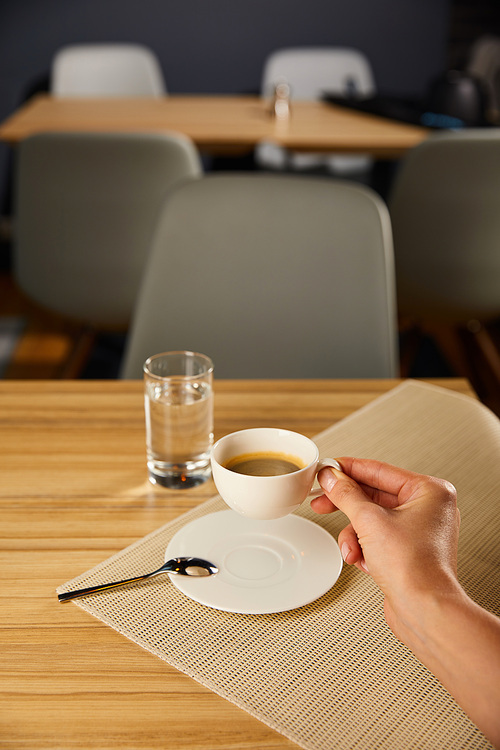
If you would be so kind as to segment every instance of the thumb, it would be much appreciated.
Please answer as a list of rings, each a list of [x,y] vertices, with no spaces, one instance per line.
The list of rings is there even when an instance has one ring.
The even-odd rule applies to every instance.
[[[352,521],[356,515],[361,506],[365,505],[368,499],[362,489],[351,477],[336,469],[328,467],[321,470],[318,474],[318,481],[326,495],[335,507],[345,513]]]

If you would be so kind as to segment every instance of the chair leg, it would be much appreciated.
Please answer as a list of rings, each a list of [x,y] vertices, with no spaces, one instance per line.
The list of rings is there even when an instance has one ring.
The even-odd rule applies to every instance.
[[[449,367],[457,376],[470,378],[470,369],[468,365],[468,358],[464,352],[464,347],[459,330],[455,326],[451,325],[427,321],[400,321],[399,326],[401,343],[400,358],[400,377],[411,377],[412,371],[423,344],[426,339],[432,340]]]
[[[420,325],[409,325],[403,322],[399,324],[403,342],[401,349],[401,377],[409,377],[418,352],[418,345],[427,335],[433,340],[454,374],[459,377],[466,377],[482,401],[500,416],[500,345],[494,335],[496,330],[494,326],[490,333],[491,326],[487,326],[474,321],[465,326],[425,321]]]
[[[405,378],[410,377],[411,372],[417,358],[423,339],[423,331],[419,326],[410,322],[400,321],[399,325],[400,339],[400,377]]]
[[[473,378],[473,369],[470,357],[468,356],[460,328],[453,324],[437,323],[427,325],[426,328],[453,371],[459,376],[465,377],[469,379]]]
[[[480,325],[473,333],[476,343],[491,371],[500,389],[500,353],[491,335],[485,326]]]
[[[88,361],[96,340],[96,331],[89,327],[82,329],[77,337],[73,348],[69,356],[63,364],[61,368],[60,375],[60,379],[74,379],[80,376],[84,367]]]
[[[495,330],[494,324],[487,325],[476,324],[476,321],[473,325],[469,324],[464,332],[464,337],[468,338],[470,347],[474,350],[475,378],[471,378],[471,382],[480,399],[495,413],[500,417],[500,353],[499,344],[493,334]]]

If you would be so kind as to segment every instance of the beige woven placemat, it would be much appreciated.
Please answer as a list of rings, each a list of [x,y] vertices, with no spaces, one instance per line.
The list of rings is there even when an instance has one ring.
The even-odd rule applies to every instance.
[[[78,601],[79,606],[130,639],[251,714],[306,749],[371,750],[486,748],[491,746],[432,675],[393,636],[384,621],[381,595],[371,578],[346,565],[336,585],[318,601],[294,611],[271,615],[240,615],[213,610],[188,600],[164,576],[134,587],[107,591]],[[410,380],[316,437],[322,456],[352,455],[377,458],[421,472],[446,477],[457,486],[462,517],[459,571],[464,587],[479,603],[500,615],[500,558],[498,541],[500,526],[500,421],[474,399]],[[184,524],[202,515],[226,508],[217,497],[142,539],[90,571],[59,588],[57,592],[153,570],[162,563],[168,541]],[[346,520],[341,514],[318,516],[304,505],[299,514],[324,526],[336,537]]]

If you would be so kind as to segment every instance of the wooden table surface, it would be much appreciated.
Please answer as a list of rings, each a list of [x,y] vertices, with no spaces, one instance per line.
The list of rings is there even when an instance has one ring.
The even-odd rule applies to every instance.
[[[147,99],[69,99],[40,94],[31,99],[0,125],[0,139],[13,145],[33,133],[51,131],[93,131],[150,132],[177,131],[188,135],[202,151],[213,153],[241,152],[251,149],[262,140],[273,141],[284,147],[295,150],[369,154],[381,158],[397,158],[426,138],[430,132],[426,129],[381,118],[321,102],[299,101],[292,103],[290,120],[284,123],[270,117],[268,102],[256,96],[171,96]]]
[[[0,748],[49,749],[62,748],[196,750],[264,750],[294,748],[298,746],[71,604],[59,604],[55,592],[56,587],[216,494],[212,481],[191,490],[175,491],[152,487],[146,477],[142,383],[138,381],[0,381],[0,407],[1,607],[0,614],[2,714],[0,720]],[[215,417],[216,437],[241,428],[270,425],[297,430],[311,437],[394,387],[400,380],[358,381],[216,381]],[[462,380],[431,381],[465,394],[473,395],[467,382]]]

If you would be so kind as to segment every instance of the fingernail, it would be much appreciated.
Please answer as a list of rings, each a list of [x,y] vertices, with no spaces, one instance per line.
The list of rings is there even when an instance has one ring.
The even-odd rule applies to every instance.
[[[350,548],[347,543],[344,542],[341,547],[341,553],[344,561],[347,562],[347,558],[351,552]]]
[[[366,564],[365,560],[361,560],[360,563],[361,568],[367,573],[369,574],[369,570]]]
[[[337,480],[331,469],[325,468],[320,472],[318,476],[318,480],[320,485],[324,490],[328,492],[332,490],[337,481]]]

